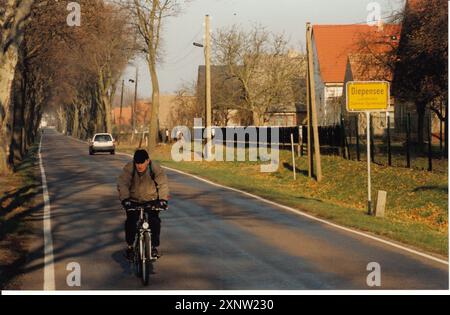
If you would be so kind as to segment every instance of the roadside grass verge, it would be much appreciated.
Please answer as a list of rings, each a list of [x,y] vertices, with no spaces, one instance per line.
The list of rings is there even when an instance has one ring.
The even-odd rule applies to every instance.
[[[385,218],[378,218],[367,215],[367,167],[365,162],[350,161],[334,156],[322,156],[324,179],[320,184],[308,178],[306,157],[296,157],[297,181],[293,179],[292,158],[289,151],[280,151],[279,170],[274,173],[260,173],[260,166],[268,162],[175,162],[171,159],[170,146],[162,145],[151,153],[152,159],[160,161],[165,166],[181,170],[227,186],[233,187],[300,210],[335,223],[391,239],[425,251],[446,256],[448,255],[448,181],[447,172],[429,172],[421,170],[396,167],[389,167],[373,164],[372,168],[373,202],[375,203],[378,189],[388,191]],[[122,145],[118,150],[129,153],[134,153],[134,147]],[[447,162],[442,162],[448,170]]]
[[[7,176],[0,177],[0,288],[5,288],[18,272],[19,267],[25,263],[28,251],[28,247],[31,237],[30,233],[31,225],[25,218],[40,208],[38,197],[41,191],[38,162],[38,144],[31,147],[23,162],[17,167],[16,172]]]

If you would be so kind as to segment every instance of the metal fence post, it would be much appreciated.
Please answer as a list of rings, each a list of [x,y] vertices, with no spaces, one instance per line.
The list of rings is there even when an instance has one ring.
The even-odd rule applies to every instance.
[[[406,152],[407,164],[407,168],[409,168],[411,167],[410,154],[410,143],[411,121],[411,114],[409,113],[407,114],[406,129]]]
[[[429,113],[428,126],[428,171],[431,172],[432,170],[432,119],[431,112]]]
[[[390,124],[391,118],[388,112],[387,115],[387,135],[388,153],[388,165],[391,166],[392,166],[392,160],[391,143],[391,139]]]

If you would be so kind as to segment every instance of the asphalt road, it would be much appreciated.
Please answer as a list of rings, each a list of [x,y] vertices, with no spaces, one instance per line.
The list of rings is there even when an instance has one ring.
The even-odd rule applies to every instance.
[[[138,279],[133,276],[131,267],[122,255],[125,247],[123,227],[125,215],[117,198],[116,179],[124,165],[130,158],[123,155],[112,156],[108,154],[89,156],[87,145],[59,134],[52,130],[46,130],[42,146],[42,156],[47,177],[51,208],[51,221],[55,270],[55,285],[57,290],[285,290],[373,289],[367,286],[367,264],[377,262],[381,267],[381,289],[448,289],[448,265],[443,264],[393,247],[298,215],[236,192],[220,188],[176,172],[168,171],[171,193],[170,210],[162,215],[162,251],[164,256],[154,265],[149,287],[143,288]],[[32,259],[24,269],[21,290],[43,290],[43,243],[33,245]],[[66,268],[72,261],[81,265],[81,287],[69,288],[65,279],[69,273]],[[37,213],[34,220],[43,220]]]

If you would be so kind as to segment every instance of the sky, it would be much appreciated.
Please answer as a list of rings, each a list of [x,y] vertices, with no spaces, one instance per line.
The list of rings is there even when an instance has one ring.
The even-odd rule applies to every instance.
[[[203,43],[204,37],[204,21],[207,14],[211,15],[211,28],[213,33],[216,29],[232,26],[236,24],[248,29],[256,24],[264,26],[270,31],[276,33],[284,33],[290,40],[290,46],[297,50],[303,50],[305,46],[305,26],[308,21],[314,24],[341,24],[364,23],[367,19],[368,14],[367,7],[369,3],[376,2],[380,4],[383,17],[387,17],[404,6],[404,0],[276,0],[192,0],[189,4],[184,6],[183,12],[179,16],[166,19],[163,31],[163,52],[165,63],[158,66],[161,94],[172,94],[184,84],[189,83],[196,79],[198,66],[204,64],[204,56],[203,49],[193,46],[193,42]],[[134,64],[139,67],[139,75],[138,94],[139,98],[151,98],[151,82],[147,64],[142,60],[137,60]],[[135,66],[129,66],[124,74],[127,90],[133,90],[135,86],[127,80],[135,77]]]

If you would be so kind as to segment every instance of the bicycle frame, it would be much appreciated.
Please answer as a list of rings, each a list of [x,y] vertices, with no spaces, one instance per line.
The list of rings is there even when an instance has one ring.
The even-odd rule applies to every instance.
[[[129,209],[126,211],[139,211],[139,219],[137,223],[137,229],[134,244],[134,261],[136,268],[137,275],[142,278],[144,285],[148,285],[149,271],[149,263],[156,260],[158,259],[151,256],[151,247],[152,231],[151,231],[148,217],[148,213],[146,213],[146,210],[160,212],[166,209],[157,208],[153,206],[151,207],[147,207],[143,205],[139,205],[133,209]]]

